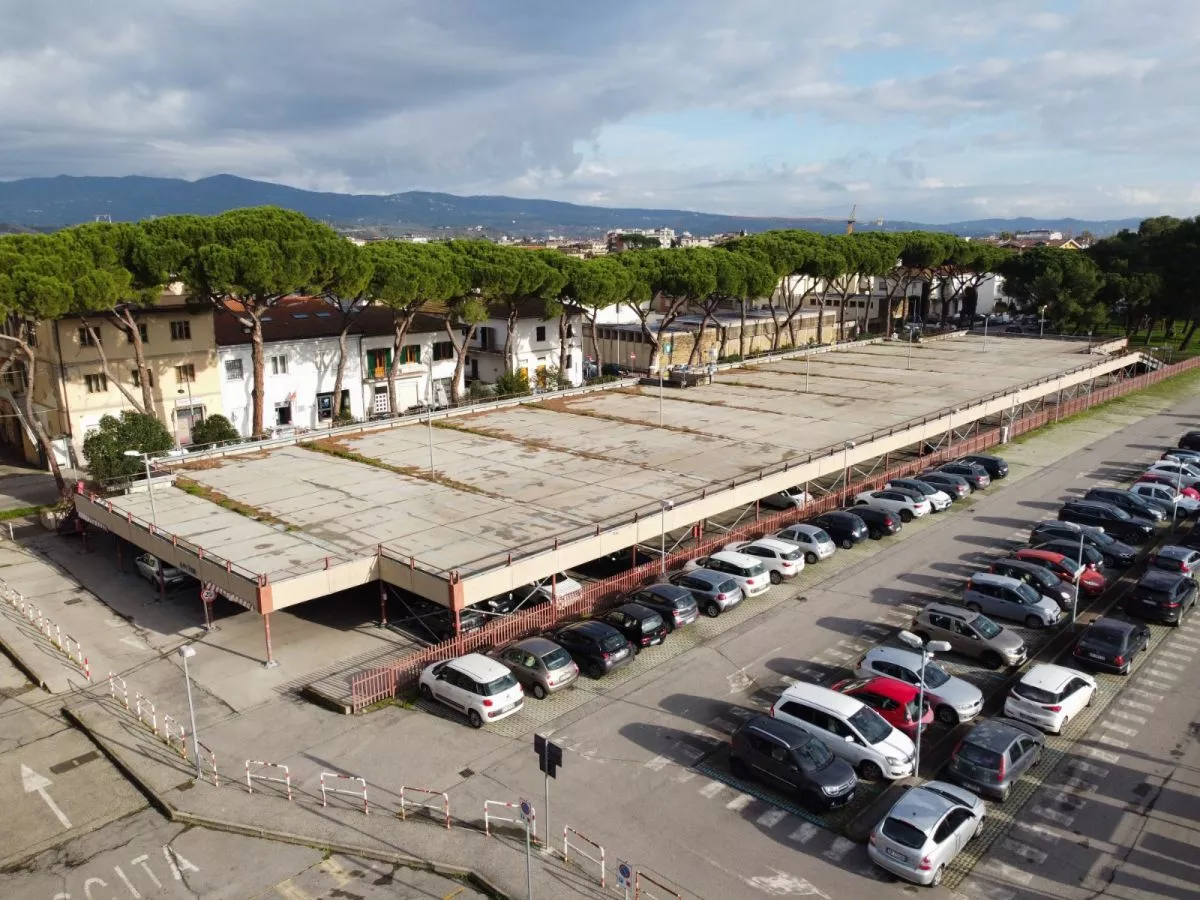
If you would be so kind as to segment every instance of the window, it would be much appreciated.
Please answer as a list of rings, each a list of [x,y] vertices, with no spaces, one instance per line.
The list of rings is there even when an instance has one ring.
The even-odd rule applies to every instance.
[[[278,426],[290,426],[292,423],[292,410],[290,402],[284,402],[275,404],[275,424]]]
[[[443,342],[435,342],[433,346],[433,357],[434,361],[449,360],[455,358],[455,346],[453,342],[449,341]]]
[[[89,329],[87,326],[78,328],[79,341],[80,346],[91,347],[96,346],[99,335],[99,329]]]
[[[226,379],[231,381],[244,379],[243,362],[241,358],[229,359],[225,361],[225,375]]]
[[[479,345],[481,349],[490,350],[496,349],[497,343],[496,330],[491,327],[480,327],[477,333]]]
[[[175,366],[176,376],[177,383],[195,383],[195,371],[193,363]]]
[[[170,321],[170,331],[172,340],[191,340],[190,321],[186,320]]]
[[[107,380],[105,374],[91,374],[85,376],[85,382],[88,393],[102,393],[107,392]]]
[[[138,388],[142,387],[139,369],[134,369],[131,373],[131,380],[134,387]],[[152,389],[154,386],[154,381],[153,372],[147,370],[148,380],[148,384]]]
[[[573,366],[573,354],[568,353],[565,358],[564,370],[565,370],[564,374],[568,373],[572,370]]]
[[[386,385],[376,385],[374,393],[372,411],[377,414],[387,414],[389,411],[389,399],[388,390]]]
[[[418,345],[404,345],[401,350],[401,364],[419,364],[421,361],[421,347]]]
[[[287,374],[287,356],[278,355],[270,357],[271,367],[271,371],[273,375],[278,375]]]
[[[144,345],[148,340],[148,324],[144,323],[136,323],[136,328],[141,341]],[[132,332],[127,332],[127,339],[131,344],[133,341]]]
[[[546,326],[537,326],[535,332],[535,340],[538,342],[544,342],[546,339]]]
[[[333,402],[334,396],[333,392],[317,393],[317,407],[319,420],[331,420],[333,415]],[[350,391],[347,389],[343,389],[342,394],[341,409],[343,413],[348,413],[350,409]]]
[[[378,348],[368,350],[366,356],[367,364],[367,377],[381,378],[386,377],[392,363],[392,352],[390,348]]]

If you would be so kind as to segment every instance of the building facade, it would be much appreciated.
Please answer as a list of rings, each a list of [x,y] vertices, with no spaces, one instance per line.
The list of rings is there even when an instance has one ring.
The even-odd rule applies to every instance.
[[[469,348],[467,378],[472,381],[494,382],[507,371],[523,374],[534,387],[545,389],[558,386],[549,383],[548,378],[552,370],[559,370],[572,387],[583,384],[584,360],[583,319],[577,314],[569,311],[564,313],[566,330],[565,355],[560,357],[559,317],[541,318],[540,304],[531,304],[528,309],[522,309],[515,322],[512,341],[508,342],[509,319],[496,313],[477,329]],[[507,343],[509,358],[504,357]]]

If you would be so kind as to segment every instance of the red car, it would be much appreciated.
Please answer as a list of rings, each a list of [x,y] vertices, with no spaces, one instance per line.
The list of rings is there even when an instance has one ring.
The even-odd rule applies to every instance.
[[[1101,594],[1107,585],[1107,578],[1101,573],[1085,567],[1081,567],[1072,559],[1056,552],[1032,549],[1021,549],[1014,554],[1014,558],[1039,565],[1055,574],[1061,581],[1072,584],[1079,578],[1082,593],[1095,597]]]
[[[890,724],[912,738],[916,736],[918,725],[916,715],[919,697],[919,688],[893,678],[881,677],[850,679],[835,684],[832,689],[854,697],[877,712]],[[927,696],[923,715],[919,718],[922,731],[933,721],[933,709]]]
[[[1137,481],[1158,484],[1173,488],[1181,488],[1180,493],[1184,496],[1193,499],[1200,500],[1200,491],[1186,484],[1180,485],[1174,476],[1164,473],[1147,472],[1138,478]]]

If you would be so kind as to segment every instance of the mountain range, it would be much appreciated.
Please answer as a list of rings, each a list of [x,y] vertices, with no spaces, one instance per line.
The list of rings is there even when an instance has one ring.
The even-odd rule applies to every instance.
[[[8,223],[11,231],[25,228],[52,229],[108,216],[114,221],[134,221],[157,216],[185,213],[209,215],[237,207],[273,205],[295,210],[342,228],[376,229],[387,232],[437,232],[460,233],[472,230],[521,236],[565,235],[578,237],[599,235],[610,229],[667,227],[697,235],[790,228],[838,234],[846,229],[845,221],[825,218],[737,216],[671,209],[611,208],[499,196],[467,196],[417,191],[378,195],[317,192],[229,175],[218,175],[193,181],[139,176],[105,177],[58,176],[0,182],[0,223]],[[1102,220],[1014,218],[974,220],[935,225],[906,221],[858,222],[856,230],[932,230],[971,236],[1042,229],[1078,234],[1086,229],[1099,237],[1126,228],[1137,229],[1140,219]]]

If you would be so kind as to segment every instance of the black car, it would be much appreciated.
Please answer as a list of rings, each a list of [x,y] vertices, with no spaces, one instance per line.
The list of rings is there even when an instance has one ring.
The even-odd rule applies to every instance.
[[[1143,543],[1154,533],[1155,527],[1152,521],[1131,515],[1122,509],[1103,502],[1082,500],[1073,500],[1065,503],[1058,513],[1058,520],[1105,528],[1106,532],[1127,543]]]
[[[1102,552],[1085,542],[1081,543],[1078,539],[1072,540],[1059,538],[1046,541],[1035,545],[1034,549],[1050,551],[1061,554],[1074,562],[1083,564],[1094,571],[1103,572],[1105,567],[1104,556]]]
[[[390,613],[388,626],[397,630],[401,627],[407,632],[423,640],[439,642],[455,637],[455,621],[454,612],[445,606],[403,591],[395,590],[392,595],[393,599],[389,605]],[[462,635],[481,629],[488,620],[486,615],[478,610],[467,608],[459,612],[459,630]]]
[[[866,522],[869,537],[875,541],[886,535],[892,535],[901,530],[902,525],[898,515],[885,511],[862,506],[854,507],[852,514]]]
[[[546,635],[568,651],[583,672],[592,678],[600,678],[605,674],[631,662],[635,655],[633,647],[622,633],[611,625],[598,621],[586,621],[569,624]]]
[[[930,498],[936,493],[940,492],[948,495],[952,501],[959,499],[956,492],[952,490],[947,490],[942,487],[920,479],[899,478],[891,480],[886,484],[886,489],[904,491],[918,495],[925,498]],[[935,513],[940,510],[933,507],[931,501],[931,511]]]
[[[659,613],[669,631],[696,621],[699,615],[698,604],[692,592],[683,587],[668,583],[650,585],[633,592],[624,599],[651,609]]]
[[[820,515],[807,523],[822,528],[834,542],[838,544],[844,549],[849,549],[857,543],[867,539],[869,535],[869,530],[865,522],[856,512],[834,511]]]
[[[984,454],[971,454],[961,458],[958,462],[972,463],[983,467],[994,481],[1007,477],[1009,470],[1007,462],[1002,458],[996,456]]]
[[[948,494],[954,503],[970,495],[973,489],[969,481],[963,477],[946,472],[935,471],[924,472],[920,477],[921,481],[937,488]]]
[[[1111,618],[1099,618],[1086,628],[1080,637],[1074,650],[1074,657],[1077,662],[1118,674],[1129,674],[1135,654],[1148,648],[1150,633],[1147,626]]]
[[[1200,450],[1200,431],[1189,431],[1182,436],[1178,442],[1178,447],[1185,449]]]
[[[648,563],[657,561],[658,557],[650,554],[639,548],[626,548],[574,567],[572,571],[591,579],[603,580]]]
[[[1006,558],[993,560],[988,570],[995,574],[1020,580],[1030,585],[1042,595],[1048,597],[1064,610],[1071,610],[1075,597],[1073,588],[1043,566],[1017,559]]]
[[[1086,494],[1083,500],[1089,500],[1108,503],[1121,509],[1132,515],[1137,516],[1157,522],[1165,519],[1167,514],[1165,506],[1140,495],[1126,490],[1114,488],[1092,488]]]
[[[630,643],[637,654],[643,648],[662,644],[668,632],[664,619],[657,611],[636,603],[625,603],[609,611],[602,617],[602,621],[612,626],[622,633]]]
[[[978,464],[966,462],[951,462],[938,467],[938,471],[959,476],[965,479],[973,490],[980,490],[990,485],[991,478],[986,469]]]
[[[740,780],[754,780],[798,798],[804,806],[814,809],[826,810],[843,806],[851,801],[858,783],[857,776],[848,762],[833,755],[823,742],[799,726],[760,714],[749,719],[733,733],[729,752],[731,773]]]
[[[1152,568],[1143,575],[1125,599],[1124,608],[1127,614],[1154,621],[1179,626],[1186,614],[1196,603],[1197,584],[1190,576]]]
[[[1116,539],[1105,532],[1091,526],[1078,525],[1073,523],[1052,520],[1037,523],[1030,532],[1029,543],[1034,546],[1053,540],[1064,540],[1078,542],[1081,538],[1085,544],[1095,548],[1102,554],[1106,566],[1114,568],[1127,568],[1136,561],[1137,553],[1135,548]]]
[[[1019,777],[1040,761],[1045,739],[1044,735],[1033,726],[1010,719],[983,719],[959,743],[952,754],[946,770],[954,781],[983,796],[1004,802]]]

